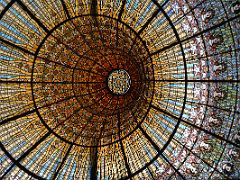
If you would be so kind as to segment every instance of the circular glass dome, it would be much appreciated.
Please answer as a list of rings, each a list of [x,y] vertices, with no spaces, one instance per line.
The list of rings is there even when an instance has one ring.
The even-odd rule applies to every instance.
[[[220,0],[143,0],[70,0],[50,0],[46,1],[34,0],[0,0],[0,179],[104,179],[215,179],[239,179],[240,175],[240,129],[239,60],[240,34],[240,5],[239,0],[224,1]]]

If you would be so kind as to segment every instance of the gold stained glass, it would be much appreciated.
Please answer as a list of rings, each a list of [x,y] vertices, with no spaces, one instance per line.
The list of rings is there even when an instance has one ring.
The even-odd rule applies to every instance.
[[[106,180],[115,179],[239,179],[240,175],[240,129],[239,125],[240,115],[239,75],[240,57],[239,49],[240,45],[240,0],[76,0],[0,0],[0,179],[102,179]]]

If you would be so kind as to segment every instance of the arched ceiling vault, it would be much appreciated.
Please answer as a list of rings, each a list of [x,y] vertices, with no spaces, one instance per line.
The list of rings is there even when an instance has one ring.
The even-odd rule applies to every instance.
[[[239,0],[113,0],[0,0],[0,179],[160,179],[238,179],[240,175],[239,167],[240,141],[239,127],[240,117],[239,86],[240,6]]]

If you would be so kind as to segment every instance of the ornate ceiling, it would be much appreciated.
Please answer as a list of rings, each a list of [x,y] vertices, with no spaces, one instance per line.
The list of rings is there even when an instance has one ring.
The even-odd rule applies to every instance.
[[[0,178],[6,179],[156,179],[237,179],[240,175],[240,133],[240,97],[239,93],[240,35],[240,0],[234,0],[113,0],[0,0]]]

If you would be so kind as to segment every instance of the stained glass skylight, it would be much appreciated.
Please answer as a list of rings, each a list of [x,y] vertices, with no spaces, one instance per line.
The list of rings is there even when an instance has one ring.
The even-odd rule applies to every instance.
[[[240,42],[240,0],[92,0],[0,0],[0,179],[155,179],[238,179],[240,175],[240,96],[239,92]]]

